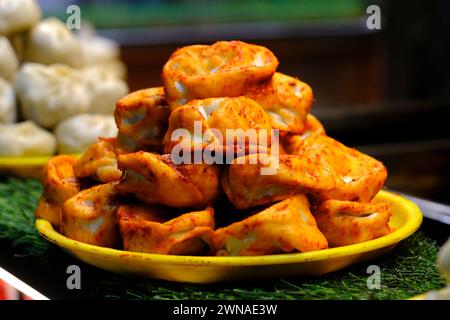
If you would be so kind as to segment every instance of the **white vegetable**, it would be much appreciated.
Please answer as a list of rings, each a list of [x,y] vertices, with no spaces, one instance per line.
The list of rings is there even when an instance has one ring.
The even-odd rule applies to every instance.
[[[90,100],[88,91],[79,71],[64,65],[54,65],[48,66],[32,63],[25,63],[19,71],[16,76],[15,88],[20,101],[24,117],[29,120],[33,120],[39,125],[46,128],[52,128],[60,121],[72,115],[83,113],[88,111],[90,104]]]
[[[93,27],[87,23],[83,23],[82,27],[79,33],[77,34],[81,47],[83,66],[93,66],[102,67],[115,74],[119,78],[125,80],[127,72],[126,67],[120,59],[120,47],[118,43],[111,39],[96,35]]]
[[[73,67],[80,67],[82,62],[81,53],[81,47],[79,42],[75,35],[66,27],[66,25],[56,18],[48,18],[40,22],[29,31],[25,46],[24,59],[27,61],[45,64],[54,64],[61,63],[69,65]]]
[[[425,296],[424,299],[427,300],[450,300],[450,285],[447,285],[446,287],[440,290],[432,291],[428,292]]]
[[[83,64],[85,66],[103,64],[109,62],[115,61],[120,59],[120,52],[119,45],[114,41],[110,39],[96,35],[93,27],[88,24],[83,24],[80,33],[79,32],[78,37],[81,47],[81,52]]]
[[[450,237],[445,244],[441,248],[438,255],[437,264],[440,270],[443,274],[447,281],[447,283],[450,283]],[[423,299],[430,300],[450,300],[450,284],[444,288],[440,290],[432,291],[426,293]]]
[[[36,1],[34,0],[0,0],[0,34],[7,35],[11,35],[14,33],[20,32],[28,29],[38,22],[41,16],[41,11]]]
[[[90,112],[95,113],[107,114],[112,115],[117,101],[129,92],[127,84],[112,72],[101,66],[84,67],[82,73],[90,94],[91,103]]]
[[[71,117],[63,121],[56,127],[55,132],[58,141],[59,149],[59,153],[71,154],[76,153],[80,153],[87,149],[93,143],[97,142],[98,137],[115,137],[117,134],[117,129],[113,115],[89,114],[82,114]]]
[[[10,81],[12,80],[19,67],[19,63],[13,48],[12,48],[11,44],[7,38],[3,36],[0,36],[0,77]]]
[[[16,109],[16,100],[15,95],[13,89],[9,83],[1,78],[0,79],[0,123],[12,123],[16,121],[17,114]]]
[[[125,64],[121,61],[119,60],[116,60],[112,61],[96,65],[96,66],[105,68],[106,69],[115,75],[116,77],[126,81],[127,75],[127,68]]]
[[[440,249],[437,263],[439,267],[439,268],[444,275],[448,283],[450,283],[450,237],[445,244]]]
[[[37,126],[31,121],[27,121],[21,123],[0,125],[0,156],[42,156],[55,154],[56,146],[56,139],[51,133]]]

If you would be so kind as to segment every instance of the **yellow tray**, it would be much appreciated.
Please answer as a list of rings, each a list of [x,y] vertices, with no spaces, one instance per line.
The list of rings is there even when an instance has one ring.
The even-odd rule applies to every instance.
[[[40,178],[43,168],[47,162],[52,156],[40,156],[36,157],[0,157],[0,173],[10,175],[16,176],[24,178]]]
[[[266,279],[280,277],[303,276],[316,276],[336,271],[354,264],[364,262],[390,250],[399,242],[414,233],[419,227],[422,221],[422,215],[418,207],[410,201],[398,195],[386,191],[382,191],[376,196],[376,200],[389,202],[393,207],[393,215],[389,224],[397,229],[390,234],[377,239],[353,245],[303,253],[284,254],[263,256],[243,257],[219,257],[175,256],[155,254],[137,253],[95,246],[72,240],[56,232],[46,220],[38,219],[35,224],[40,234],[49,241],[59,246],[75,257],[87,263],[103,269],[117,273],[132,274],[145,277],[181,282],[198,283],[208,283],[235,280]]]

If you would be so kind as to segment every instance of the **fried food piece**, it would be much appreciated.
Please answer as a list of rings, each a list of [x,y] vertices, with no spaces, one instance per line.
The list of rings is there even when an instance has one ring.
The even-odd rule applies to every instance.
[[[47,220],[54,226],[58,227],[60,224],[61,209],[64,202],[65,201],[80,191],[80,185],[74,173],[74,166],[77,160],[75,156],[59,155],[50,159],[45,166],[43,172],[42,183],[44,187],[44,191],[39,201],[35,214],[37,218],[41,218]]]
[[[300,145],[293,149],[288,148],[288,152],[293,152],[303,158],[308,159],[321,159],[322,165],[329,168],[335,178],[335,189],[322,191],[315,194],[315,199],[320,202],[330,199],[337,200],[346,200],[366,203],[371,201],[382,187],[387,177],[387,171],[383,164],[375,159],[356,150],[348,147],[329,137],[322,135],[318,135],[304,140]]]
[[[168,220],[167,215],[164,208],[155,206],[147,206],[145,207],[133,205],[135,206],[120,206],[117,211],[117,218],[123,240],[125,250],[129,251],[161,254],[182,255],[191,255],[200,253],[205,247],[210,245],[214,226],[214,211],[211,206],[201,211],[185,213],[175,218]]]
[[[321,135],[327,135],[323,126],[317,118],[311,114],[308,114],[306,118],[304,129],[298,134],[289,133],[284,135],[282,139],[282,145],[288,154],[298,154],[299,150],[303,144],[303,140],[307,139],[307,138],[316,136]]]
[[[61,218],[61,233],[71,239],[90,244],[105,247],[115,247],[118,243],[120,239],[118,228],[116,224],[116,218],[115,211],[117,207],[114,198],[116,194],[115,189],[116,181],[111,183],[99,185],[82,191],[69,199],[64,203]]]
[[[324,249],[328,247],[327,240],[318,228],[315,220],[310,211],[309,203],[305,195],[298,194],[274,205],[241,221],[232,224],[224,228],[219,229],[214,232],[213,239],[213,245],[218,255],[243,256],[263,255],[281,253],[289,253],[297,251],[302,252]]]
[[[114,114],[115,120],[119,131],[118,136],[119,147],[122,149],[122,153],[135,152],[139,150],[156,151],[162,150],[162,141],[167,128],[170,111],[167,105],[163,87],[159,87],[140,90],[131,93],[121,99],[117,102]]]
[[[220,192],[219,179],[220,169],[215,166],[204,164],[184,164],[178,165],[174,164],[169,155],[158,155],[141,151],[136,153],[122,155],[118,157],[119,168],[124,171],[124,177],[117,186],[117,190],[123,194],[133,194],[138,198],[147,203],[152,204],[160,204],[175,207],[204,207],[214,201]]]
[[[106,183],[119,180],[123,173],[118,169],[117,162],[117,157],[114,150],[115,148],[116,139],[112,138],[111,139],[99,138],[98,142],[90,146],[77,161],[74,167],[75,174],[78,178],[93,177],[101,182]]]
[[[280,130],[299,134],[304,130],[306,118],[314,101],[312,89],[309,85],[295,78],[276,72],[270,80],[266,83],[250,87],[248,92],[245,95],[259,103],[264,108],[271,118],[272,127]]]
[[[183,47],[174,52],[163,68],[162,79],[168,101],[172,110],[186,103],[190,100],[217,97],[235,97],[244,95],[248,90],[248,88],[272,77],[278,65],[278,61],[274,54],[267,48],[239,41],[220,41],[210,45],[196,45]]]
[[[235,98],[214,98],[191,101],[185,105],[173,111],[170,116],[169,121],[169,127],[164,140],[164,152],[169,154],[176,145],[180,146],[184,150],[201,150],[207,147],[215,148],[213,150],[222,151],[229,148],[232,151],[248,150],[251,144],[254,150],[257,145],[261,145],[267,149],[270,145],[271,130],[270,119],[266,113],[259,104],[252,100],[244,97],[239,97]],[[229,137],[231,129],[241,129],[236,132],[236,136],[242,137],[242,144],[232,137]],[[179,133],[179,129],[187,130],[181,139],[175,138],[173,133]],[[246,131],[252,128],[253,137],[246,136]],[[198,137],[199,134],[203,134],[204,139]]]
[[[307,159],[293,155],[279,155],[277,164],[276,157],[266,154],[254,154],[243,157],[236,158],[228,167],[222,176],[221,183],[223,189],[229,199],[237,208],[242,209],[254,206],[267,204],[285,199],[297,193],[312,193],[329,191],[333,189],[335,184],[333,175],[321,164],[320,159]],[[263,171],[269,168],[273,168],[274,170]]]
[[[388,224],[392,213],[389,203],[360,203],[348,201],[329,200],[324,202],[313,212],[320,230],[321,230],[327,239],[330,246],[335,247],[353,244],[371,240],[388,234],[392,231]]]

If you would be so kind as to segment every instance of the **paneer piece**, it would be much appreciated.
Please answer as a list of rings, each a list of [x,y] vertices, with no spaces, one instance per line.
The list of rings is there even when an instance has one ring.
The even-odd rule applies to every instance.
[[[248,90],[248,88],[272,77],[278,65],[278,61],[274,54],[265,47],[249,44],[239,41],[220,41],[210,45],[194,45],[181,48],[174,52],[163,68],[162,79],[168,102],[173,110],[191,100],[218,97],[236,97],[244,95]]]
[[[191,255],[198,254],[210,246],[212,234],[214,229],[214,211],[211,206],[201,211],[185,213],[175,218],[168,220],[167,208],[165,208],[149,205],[144,206],[130,205],[120,206],[117,211],[117,218],[123,240],[124,250],[136,252],[141,252],[159,254],[182,255]]]
[[[217,255],[244,256],[264,255],[281,253],[302,252],[324,249],[328,247],[327,240],[318,228],[315,220],[310,211],[309,203],[305,195],[300,194],[291,197],[245,219],[215,231],[213,237],[213,245]]]
[[[259,103],[266,111],[270,115],[272,127],[281,131],[289,132],[299,134],[304,131],[305,123],[308,114],[314,101],[312,89],[309,85],[295,78],[276,72],[273,76],[267,83],[263,83],[250,88],[250,90],[244,95]]]
[[[100,137],[98,142],[90,146],[77,161],[74,167],[75,175],[79,178],[91,177],[103,183],[106,183],[119,180],[123,173],[118,169],[117,162],[117,157],[114,150],[116,141],[114,138],[106,139]]]
[[[99,185],[82,191],[69,199],[64,203],[61,218],[61,233],[71,239],[98,246],[107,247],[116,247],[120,240],[119,230],[116,221],[115,211],[117,208],[115,197],[116,193],[115,189],[116,181],[111,183]]]
[[[385,167],[382,163],[371,157],[360,152],[355,149],[349,148],[337,141],[327,136],[319,135],[304,140],[300,146],[294,150],[296,155],[306,159],[321,159],[323,166],[329,167],[335,178],[335,188],[331,190],[327,190],[318,192],[313,196],[318,203],[329,199],[336,200],[346,200],[366,203],[370,202],[373,198],[383,186],[387,177],[387,171]]]
[[[139,150],[154,151],[162,151],[162,141],[167,128],[170,111],[165,98],[164,89],[161,87],[155,87],[136,91],[129,94],[117,102],[114,115],[118,129],[118,141],[121,153],[135,152]]]
[[[220,169],[217,166],[204,164],[182,164],[178,165],[174,164],[169,155],[158,155],[140,151],[142,152],[133,153],[119,156],[118,159],[119,168],[124,172],[124,177],[117,186],[117,190],[122,194],[133,194],[139,199],[150,204],[160,204],[175,207],[204,207],[213,202],[217,198],[220,189],[219,182]]]
[[[363,242],[381,237],[390,233],[391,229],[388,224],[392,214],[391,207],[388,203],[362,203],[347,201],[329,200],[322,203],[318,208],[313,211],[318,226],[328,240],[330,247],[344,246]]]
[[[282,139],[282,145],[287,154],[298,154],[302,146],[304,140],[310,137],[314,137],[320,135],[327,135],[323,126],[317,118],[311,114],[308,114],[306,118],[305,126],[303,130],[298,134],[289,133],[284,135]]]
[[[334,177],[325,167],[321,165],[320,159],[307,159],[293,155],[279,155],[277,164],[276,157],[266,154],[253,154],[248,156],[237,158],[230,164],[222,176],[221,183],[222,187],[228,198],[237,208],[242,209],[254,206],[267,204],[285,199],[297,193],[310,193],[323,192],[331,190],[335,187]],[[264,169],[274,168],[264,173]]]
[[[50,222],[53,226],[58,227],[60,224],[62,206],[65,201],[80,191],[80,185],[74,173],[74,166],[77,160],[75,156],[59,155],[50,159],[45,166],[43,172],[42,183],[44,187],[44,191],[39,201],[35,213],[36,217],[44,219]]]
[[[256,149],[255,147],[259,145],[266,149],[270,147],[271,129],[270,119],[264,110],[259,104],[252,100],[244,97],[238,97],[236,98],[214,98],[199,100],[194,100],[175,110],[171,114],[169,120],[169,127],[164,140],[164,153],[171,153],[174,147],[178,146],[184,150],[203,150],[204,148],[211,147],[216,151],[221,152],[231,151],[236,153],[242,150]],[[234,136],[238,139],[232,137],[230,130],[239,129]],[[182,137],[177,137],[181,130],[185,131]],[[246,133],[247,129],[251,129],[251,134]],[[200,135],[203,135],[204,140]]]

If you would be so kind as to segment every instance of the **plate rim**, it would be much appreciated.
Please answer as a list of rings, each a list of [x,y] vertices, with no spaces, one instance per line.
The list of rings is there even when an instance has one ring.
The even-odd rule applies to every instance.
[[[2,168],[7,167],[16,168],[20,167],[27,166],[45,165],[49,159],[56,155],[48,155],[46,156],[26,156],[22,157],[16,156],[0,156],[0,167]]]
[[[73,154],[56,154],[36,156],[0,156],[0,168],[10,168],[12,169],[17,168],[21,168],[25,166],[43,166],[52,158],[61,155],[65,155],[79,157],[82,155],[79,153]]]
[[[395,244],[407,238],[419,229],[423,219],[422,212],[416,204],[398,194],[382,190],[376,195],[402,207],[408,216],[404,225],[386,236],[356,244],[338,247],[299,253],[292,253],[257,256],[194,256],[170,255],[146,253],[134,252],[97,246],[85,243],[68,238],[57,232],[47,220],[41,219],[36,220],[35,225],[40,235],[48,241],[63,249],[73,252],[77,252],[81,251],[85,254],[94,255],[100,255],[113,259],[125,257],[147,261],[154,263],[178,265],[237,266],[256,266],[290,264],[305,262],[321,261],[333,258],[339,258],[351,256],[369,252],[384,248]]]

